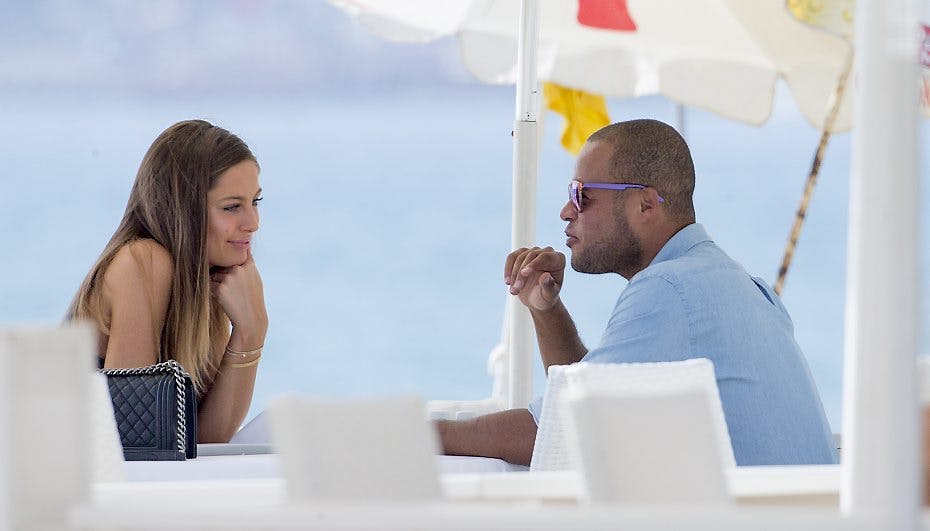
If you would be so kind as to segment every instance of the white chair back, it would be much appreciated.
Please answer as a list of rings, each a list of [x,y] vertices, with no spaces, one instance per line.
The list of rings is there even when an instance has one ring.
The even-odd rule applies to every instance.
[[[624,503],[628,504],[669,503],[726,504],[729,500],[724,471],[736,465],[720,400],[712,362],[706,359],[693,359],[678,362],[611,364],[578,363],[568,366],[550,366],[549,379],[530,470],[576,470],[580,472],[584,500],[593,503]]]
[[[534,471],[578,470],[580,463],[569,443],[567,435],[571,420],[567,414],[566,397],[570,392],[627,396],[655,396],[684,390],[701,389],[707,404],[722,465],[726,468],[735,467],[735,461],[717,386],[712,362],[703,358],[675,362],[603,364],[583,362],[565,366],[550,366],[547,387],[544,397],[530,469]]]
[[[704,389],[693,388],[676,391],[664,391],[653,394],[632,394],[580,393],[568,397],[568,406],[573,428],[569,434],[570,444],[577,452],[582,481],[582,499],[593,504],[660,504],[664,506],[678,504],[724,505],[730,501],[714,421]]]
[[[917,373],[918,383],[917,387],[918,393],[918,402],[922,407],[926,407],[930,406],[930,355],[924,354],[917,357],[916,361],[917,365]]]
[[[106,376],[96,372],[90,375],[91,381],[91,453],[92,465],[91,478],[93,482],[120,482],[126,479],[124,467],[124,455],[115,418],[112,400],[109,392]]]
[[[68,513],[72,506],[88,499],[91,474],[90,429],[90,385],[96,349],[96,333],[89,327],[76,325],[61,327],[16,327],[0,328],[0,468],[0,529],[42,529],[67,527]]]
[[[436,431],[426,419],[426,404],[422,399],[414,397],[400,397],[372,400],[336,401],[295,398],[278,399],[269,409],[274,444],[279,452],[288,495],[292,502],[335,503],[355,501],[382,502],[418,502],[438,499],[441,495],[436,460],[438,444]]]

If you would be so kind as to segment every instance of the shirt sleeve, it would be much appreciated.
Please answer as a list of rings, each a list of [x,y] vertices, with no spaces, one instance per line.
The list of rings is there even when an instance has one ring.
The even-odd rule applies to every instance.
[[[680,361],[693,356],[690,342],[688,309],[684,298],[673,280],[662,276],[652,276],[643,278],[634,278],[621,295],[611,316],[599,347],[590,351],[583,361],[606,363],[651,362]]]
[[[527,407],[538,427],[542,408],[543,397],[538,395]]]

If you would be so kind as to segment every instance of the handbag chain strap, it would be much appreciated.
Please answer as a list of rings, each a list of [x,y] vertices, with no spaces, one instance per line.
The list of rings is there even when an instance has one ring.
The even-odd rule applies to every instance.
[[[103,370],[104,374],[113,375],[146,375],[166,373],[172,373],[176,382],[178,427],[177,432],[177,444],[179,452],[186,453],[186,399],[184,385],[184,371],[180,364],[174,360],[167,360],[167,361],[140,368],[117,368]]]

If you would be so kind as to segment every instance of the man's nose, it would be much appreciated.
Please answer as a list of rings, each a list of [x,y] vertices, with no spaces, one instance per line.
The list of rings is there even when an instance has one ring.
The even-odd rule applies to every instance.
[[[562,208],[560,212],[560,218],[564,221],[571,221],[575,219],[577,212],[571,200],[568,200]]]

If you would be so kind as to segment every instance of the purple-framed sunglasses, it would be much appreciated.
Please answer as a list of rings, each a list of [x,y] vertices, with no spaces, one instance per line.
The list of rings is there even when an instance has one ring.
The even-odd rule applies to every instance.
[[[584,188],[600,189],[623,190],[632,188],[635,189],[643,189],[649,187],[645,185],[626,183],[583,183],[577,180],[571,180],[568,190],[570,199],[579,214],[582,210],[582,192]],[[663,203],[666,201],[660,196],[658,196],[659,203]]]

